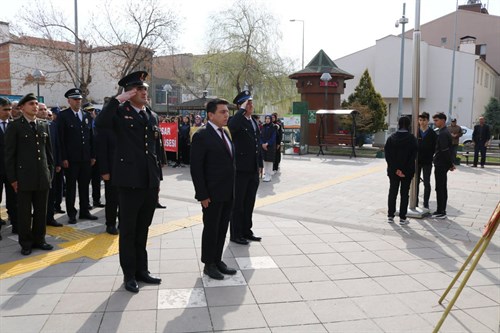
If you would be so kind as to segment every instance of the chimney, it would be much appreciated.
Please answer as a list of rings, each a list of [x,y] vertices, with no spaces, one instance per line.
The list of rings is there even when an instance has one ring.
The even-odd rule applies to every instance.
[[[476,52],[476,38],[472,36],[465,36],[460,38],[460,40],[459,51],[468,53],[473,54],[477,53]]]
[[[4,43],[10,40],[10,34],[9,23],[1,21],[0,22],[0,44]]]

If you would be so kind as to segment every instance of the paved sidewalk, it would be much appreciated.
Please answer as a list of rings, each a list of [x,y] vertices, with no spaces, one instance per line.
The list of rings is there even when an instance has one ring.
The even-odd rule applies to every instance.
[[[201,231],[201,208],[195,200],[188,168],[166,169],[159,200],[169,208],[156,212],[148,245],[151,272],[163,278],[161,286],[141,285],[139,295],[124,291],[116,247],[116,237],[104,235],[104,210],[92,210],[100,217],[97,223],[78,223],[79,230],[64,228],[58,235],[52,227],[49,242],[58,245],[52,254],[35,250],[31,261],[22,256],[9,228],[1,228],[4,240],[0,241],[0,332],[342,332],[431,332],[455,291],[449,294],[443,306],[436,303],[479,239],[482,229],[500,199],[500,166],[477,169],[461,166],[449,176],[448,220],[412,219],[407,227],[386,223],[386,206],[388,187],[384,159],[301,156],[284,156],[281,170],[270,183],[261,183],[254,218],[254,232],[264,240],[245,246],[229,243],[224,252],[224,261],[239,270],[237,274],[220,282],[203,277],[200,259]],[[441,332],[498,332],[500,319],[500,230],[494,238],[442,328]],[[59,216],[58,221],[67,224],[67,216]],[[433,191],[430,204],[435,209],[435,195]]]

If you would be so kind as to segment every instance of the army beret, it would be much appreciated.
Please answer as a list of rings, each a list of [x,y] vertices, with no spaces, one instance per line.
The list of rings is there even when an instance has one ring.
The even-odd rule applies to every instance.
[[[81,99],[83,98],[81,94],[81,90],[77,88],[73,88],[69,90],[63,95],[67,98],[70,99]]]
[[[243,90],[234,98],[233,103],[239,105],[246,101],[247,100],[252,100],[252,96],[250,91],[248,90]]]
[[[37,97],[32,93],[28,93],[19,100],[18,105],[21,106],[27,102],[31,101],[32,100],[37,100]]]

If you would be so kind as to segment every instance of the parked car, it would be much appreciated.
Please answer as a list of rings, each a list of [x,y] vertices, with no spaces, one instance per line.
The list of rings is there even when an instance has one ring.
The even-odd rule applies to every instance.
[[[459,138],[459,144],[461,144],[468,145],[472,143],[472,137],[473,129],[468,128],[464,126],[461,126],[463,135]]]

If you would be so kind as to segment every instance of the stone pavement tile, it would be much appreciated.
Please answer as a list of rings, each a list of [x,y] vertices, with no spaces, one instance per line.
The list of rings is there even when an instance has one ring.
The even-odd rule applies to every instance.
[[[334,226],[323,224],[312,222],[307,222],[301,221],[301,224],[309,230],[315,234],[319,235],[320,234],[341,233]]]
[[[38,271],[36,275],[38,277],[64,277],[73,276],[79,269],[81,263],[65,262],[64,263],[60,263],[56,265],[50,266]]]
[[[373,319],[378,326],[382,328],[383,332],[432,332],[434,326],[432,325],[419,315],[417,314],[409,314],[411,315],[394,316],[383,318],[375,318]]]
[[[498,300],[493,300],[482,294],[470,287],[465,287],[460,294],[454,305],[454,308],[466,309],[473,308],[487,307],[498,306]],[[442,304],[446,307],[449,303],[449,302],[455,295],[457,291],[458,285],[455,285],[449,292],[444,300]],[[445,292],[444,288],[443,290],[436,290],[435,292],[441,297]]]
[[[21,277],[10,277],[12,278],[4,279],[0,280],[0,295],[7,295],[16,294],[19,289],[24,285],[28,279],[29,278]]]
[[[387,276],[377,277],[373,278],[376,282],[386,289],[389,292],[393,294],[409,292],[422,291],[428,290],[428,288],[423,285],[415,280],[411,276],[405,275],[399,275],[395,276]]]
[[[189,272],[185,273],[178,273],[160,274],[162,281],[161,288],[170,288],[174,289],[181,288],[198,288],[203,286],[202,279],[200,272]]]
[[[437,269],[427,264],[426,261],[422,260],[411,260],[407,261],[395,261],[391,262],[391,264],[406,274],[429,273],[438,271],[437,270]]]
[[[197,254],[195,249],[193,248],[185,248],[183,249],[175,249],[175,251],[171,249],[161,249],[160,256],[161,256],[161,260],[178,259],[197,259]]]
[[[404,273],[387,262],[376,262],[374,263],[367,263],[355,264],[360,269],[366,274],[371,277],[389,276],[400,275]]]
[[[162,241],[167,239],[192,239],[194,238],[192,229],[194,230],[194,228],[184,228],[185,229],[180,229],[175,231],[175,232],[163,234],[160,237]]]
[[[316,324],[320,322],[306,302],[293,302],[289,303],[265,304],[260,305],[260,309],[270,327],[278,326],[291,325]]]
[[[478,265],[482,268],[498,268],[500,265],[500,254],[498,253],[490,253],[490,252],[495,250],[495,249],[491,248],[492,249],[488,248],[488,249],[482,257]],[[495,247],[497,252],[500,252],[500,251],[499,247]]]
[[[397,248],[391,244],[390,244],[383,240],[377,239],[379,240],[361,241],[359,242],[359,246],[360,245],[366,249],[372,251],[389,250],[393,251],[398,249]]]
[[[96,313],[89,312],[91,313],[83,313],[67,315],[68,314],[53,314],[49,316],[45,324],[40,332],[43,333],[50,333],[73,332],[98,332],[104,313],[100,312],[94,312]]]
[[[64,293],[68,286],[72,280],[72,277],[68,277],[64,278],[60,277],[35,277],[33,278],[28,278],[21,288],[18,290],[17,294],[43,294]]]
[[[207,305],[204,290],[203,288],[192,288],[188,289],[160,289],[158,292],[158,296],[157,309],[173,309],[177,308],[179,309],[201,307],[206,307]],[[153,308],[157,308],[155,303]]]
[[[312,235],[313,233],[306,228],[302,226],[298,227],[279,227],[279,229],[283,234],[287,236],[300,235]]]
[[[342,233],[330,233],[326,234],[318,234],[317,236],[322,240],[327,243],[332,244],[344,242],[352,242],[352,239]]]
[[[400,249],[394,249],[392,250],[378,250],[372,251],[374,254],[388,262],[401,261],[414,260],[418,259],[417,257],[407,252]]]
[[[276,255],[288,255],[299,254],[303,254],[302,252],[297,246],[293,245],[273,245],[265,243],[263,246],[268,253],[268,254],[273,256]]]
[[[282,235],[278,235],[274,236],[265,236],[264,242],[267,244],[280,245],[293,245],[292,241],[289,238],[289,237]]]
[[[309,305],[311,309],[318,318],[320,322],[324,324],[332,322],[348,322],[354,320],[365,319],[369,319],[366,315],[351,299],[347,298],[342,299],[322,300],[310,301]]]
[[[272,258],[276,264],[280,267],[308,267],[316,265],[310,260],[308,256],[304,255],[284,255],[282,256],[273,256],[273,258]]]
[[[107,312],[112,311],[124,311],[145,310],[156,309],[157,305],[158,290],[142,290],[137,294],[131,293],[123,289],[122,290],[111,293],[111,294],[107,303],[105,311]]]
[[[380,262],[384,260],[380,258],[374,254],[369,251],[364,250],[366,251],[354,252],[344,252],[343,255],[350,262],[354,264],[363,263],[369,263]]]
[[[471,251],[465,251],[461,248],[457,246],[454,244],[446,244],[439,247],[434,247],[434,251],[435,250],[446,255],[446,257],[453,258],[460,262],[464,262],[465,260],[469,255]]]
[[[300,244],[319,243],[323,243],[323,240],[322,240],[317,236],[313,234],[309,235],[292,235],[287,237],[293,242],[293,244]]]
[[[289,326],[275,327],[271,328],[271,332],[274,333],[280,333],[295,332],[304,333],[302,332],[313,333],[326,333],[328,332],[324,326],[320,324],[314,324],[310,325],[305,325]]]
[[[308,254],[308,257],[318,266],[336,265],[345,264],[349,264],[349,261],[342,255],[338,253],[321,253],[317,254]]]
[[[262,284],[285,283],[290,282],[280,269],[258,269],[254,270],[246,270],[242,271],[244,277],[248,284],[249,285]]]
[[[491,284],[500,285],[500,267],[496,267],[498,268],[477,269],[473,272],[469,279],[467,283],[468,286],[472,286],[491,285]],[[462,277],[465,275],[462,273]]]
[[[396,247],[396,248],[409,250],[411,249],[418,248],[422,248],[426,247],[416,240],[408,237],[384,237],[384,240],[389,243]]]
[[[329,332],[355,333],[365,332],[366,333],[382,333],[383,331],[370,319],[365,319],[361,320],[342,321],[333,323],[325,323],[324,325]]]
[[[426,263],[432,267],[436,268],[437,271],[445,271],[453,274],[457,272],[459,270],[463,263],[463,261],[458,261],[454,258],[434,258],[436,259],[432,259],[426,260]]]
[[[438,302],[441,295],[431,291],[417,291],[419,292],[414,292],[395,294],[396,297],[410,308],[416,313],[422,314],[434,312],[443,312],[445,308],[444,306],[439,304]]]
[[[202,278],[203,286],[207,288],[213,287],[217,287],[240,286],[245,285],[247,284],[245,279],[241,271],[238,270],[235,275],[224,275],[224,279],[223,280],[219,280],[213,279],[203,273]]]
[[[97,292],[108,292],[112,290],[115,282],[116,276],[81,276],[79,277],[75,276],[72,280],[68,286],[66,290],[67,293],[74,293]]]
[[[344,264],[342,265],[336,265],[318,266],[331,280],[339,280],[350,279],[362,278],[369,277],[354,264]]]
[[[413,278],[428,288],[428,289],[433,290],[446,289],[451,282],[453,278],[453,274],[448,274],[441,272],[429,272],[431,273],[413,274],[411,275]]]
[[[37,333],[41,331],[49,315],[44,315],[26,314],[28,315],[5,316],[0,317],[0,331],[7,333],[11,332],[28,333]]]
[[[381,236],[377,233],[371,232],[349,232],[351,233],[346,233],[352,240],[357,242],[372,241],[379,241]]]
[[[254,234],[260,237],[262,237],[267,241],[274,238],[285,237],[281,231],[277,228],[273,227],[265,228],[255,228],[255,227],[251,229],[254,233]]]
[[[471,286],[473,289],[479,292],[483,295],[500,304],[500,285],[490,285],[488,286]]]
[[[42,294],[38,295],[13,295],[1,308],[1,317],[30,315],[51,314],[61,298],[61,294]]]
[[[54,308],[53,313],[58,314],[69,314],[91,312],[104,312],[109,299],[112,293],[108,292],[91,292],[87,293],[67,293],[62,296],[59,301],[56,307]]]
[[[365,278],[361,279],[357,279],[341,280],[334,281],[344,293],[350,297],[368,296],[373,295],[387,294],[388,292],[381,286],[371,278]]]
[[[321,282],[316,282],[294,283],[293,285],[303,299],[311,301],[314,300],[342,298],[346,297],[346,294],[332,281],[319,281]]]
[[[298,301],[302,301],[301,297],[292,284],[288,283],[284,284],[279,284],[257,285],[253,285],[249,287],[255,299],[258,304],[269,303],[287,302]]]
[[[329,242],[329,245],[333,248],[338,252],[340,253],[351,252],[357,252],[366,251],[366,249],[357,242],[349,241],[345,242],[343,242],[333,243]]]
[[[207,308],[191,308],[189,309],[176,309],[158,310],[156,328],[156,332],[180,333],[189,332],[212,332],[212,326],[209,313]]]
[[[252,242],[247,246],[236,244],[234,244],[238,246],[232,246],[232,244],[229,248],[234,257],[239,257],[262,256],[268,256],[269,254],[266,250],[261,243]],[[270,243],[266,239],[266,244]],[[235,243],[230,242],[233,244]]]
[[[235,258],[239,268],[242,270],[257,269],[261,269],[278,268],[278,267],[274,261],[270,256],[254,256],[250,257],[246,256],[248,257],[239,257]]]
[[[469,332],[479,333],[494,332],[498,332],[498,326],[493,329],[489,328],[479,321],[468,314],[460,310],[452,310],[447,317],[443,323],[441,329],[438,331],[444,333]],[[435,327],[441,318],[444,310],[441,312],[429,313],[421,316],[426,320],[434,327]]]
[[[150,261],[152,260],[157,261],[161,260],[161,248],[157,248],[153,249],[148,249],[148,260]],[[172,249],[169,250],[172,251]]]
[[[322,243],[306,243],[296,244],[296,245],[303,253],[307,254],[328,253],[336,253],[336,251],[332,247],[325,243],[321,242]]]
[[[210,307],[209,310],[213,325],[213,329],[216,331],[223,330],[230,330],[252,328],[266,328],[267,326],[263,316],[264,311],[261,312],[258,305],[240,305],[236,306],[232,306]]]
[[[402,315],[413,314],[413,310],[412,310],[398,299],[395,295],[376,295],[370,296],[356,297],[352,299],[364,312],[370,318],[389,317]]]
[[[440,252],[435,249],[429,248],[418,248],[414,249],[408,249],[407,251],[411,254],[417,257],[417,258],[426,260],[438,258],[445,258],[448,256],[447,255]]]
[[[179,239],[163,239],[161,242],[161,248],[164,249],[173,249],[192,248],[194,245],[194,240],[191,241],[189,238],[181,238]]]
[[[77,272],[74,276],[81,277],[86,276],[84,277],[93,276],[104,276],[102,275],[114,276],[118,274],[121,270],[119,262],[102,262],[98,261],[93,263],[82,263],[79,268]]]
[[[267,327],[263,327],[261,328],[255,328],[249,329],[249,328],[238,330],[229,330],[213,331],[219,333],[219,332],[242,333],[272,333],[271,329]],[[210,332],[206,332],[207,333],[211,333],[212,331],[208,331]],[[206,333],[204,332],[202,332],[202,333]]]
[[[330,280],[326,274],[322,272],[320,268],[316,267],[288,267],[286,268],[282,268],[283,273],[285,274],[289,281],[293,283],[300,282],[326,281]]]
[[[255,304],[256,302],[248,286],[231,286],[225,287],[205,288],[205,296],[209,307],[220,306],[238,305],[247,304]]]
[[[179,260],[160,260],[160,273],[173,273],[194,272],[199,272],[200,270],[199,261],[196,259],[183,259]]]
[[[498,332],[500,329],[500,310],[498,306],[492,307],[484,307],[473,309],[469,309],[466,311],[468,315],[472,317],[477,320],[485,326],[492,330],[494,332]]]
[[[143,311],[112,312],[105,312],[98,332],[138,332],[151,333],[156,332],[157,310],[145,310]]]

